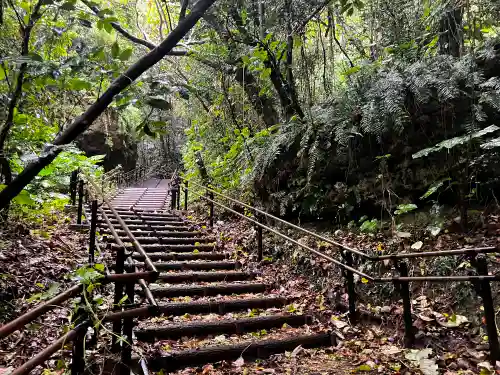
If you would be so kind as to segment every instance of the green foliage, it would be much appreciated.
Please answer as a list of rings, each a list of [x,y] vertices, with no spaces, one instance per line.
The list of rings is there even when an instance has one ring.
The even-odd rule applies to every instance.
[[[417,205],[413,204],[401,204],[397,206],[397,210],[394,211],[394,214],[397,215],[402,215],[407,213],[413,211],[418,208]]]
[[[362,223],[360,227],[360,231],[363,233],[373,234],[377,233],[379,226],[379,222],[377,219],[373,219],[371,220],[367,220]]]

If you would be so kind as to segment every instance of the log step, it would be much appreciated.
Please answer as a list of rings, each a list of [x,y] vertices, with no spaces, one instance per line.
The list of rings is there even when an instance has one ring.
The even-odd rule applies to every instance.
[[[185,314],[216,314],[223,315],[230,312],[243,311],[250,309],[267,309],[275,307],[282,307],[288,304],[290,299],[279,297],[263,297],[261,298],[227,300],[205,301],[181,302],[162,304],[156,308],[152,306],[140,307],[133,309],[129,309],[122,313],[110,313],[106,315],[105,320],[110,321],[118,320],[124,317],[151,317],[164,315],[167,316],[181,316]]]
[[[239,263],[232,261],[227,261],[223,262],[162,262],[154,263],[154,266],[160,271],[183,270],[234,270],[239,267]]]
[[[140,214],[140,216],[136,214],[132,213],[133,214],[120,214],[121,218],[125,220],[126,219],[139,219],[145,221],[153,222],[169,220],[178,221],[182,220],[177,216],[173,215],[167,216],[153,216]],[[112,213],[111,212],[108,216],[112,215]]]
[[[154,261],[156,260],[165,261],[179,261],[202,260],[224,260],[228,257],[223,253],[203,252],[197,253],[152,253],[148,254],[149,258]],[[132,255],[133,259],[144,261],[145,257],[138,253],[133,253]]]
[[[163,369],[166,373],[187,366],[191,367],[208,363],[218,362],[224,360],[233,361],[242,356],[245,360],[261,358],[266,358],[273,354],[282,353],[286,351],[293,351],[296,347],[300,345],[305,348],[309,348],[332,345],[332,338],[329,333],[308,335],[277,340],[268,340],[256,342],[248,342],[236,345],[222,346],[215,346],[172,353],[168,356],[161,357],[159,356],[150,358],[147,360],[150,370],[157,372]]]
[[[255,278],[256,274],[247,272],[229,271],[227,272],[200,272],[172,273],[160,274],[157,280],[165,283],[174,284],[188,282],[205,282],[228,281],[238,281],[249,280]]]
[[[154,221],[155,225],[161,225],[180,226],[185,226],[185,222],[176,220],[166,220],[162,221]],[[132,224],[144,225],[144,221],[143,221],[139,219],[123,219],[124,221],[127,225]],[[115,226],[119,227],[119,223],[117,219],[113,218],[109,218],[111,223]],[[101,223],[106,224],[103,220],[100,220]]]
[[[276,315],[270,316],[242,319],[231,319],[212,322],[197,322],[178,324],[172,324],[164,327],[139,329],[134,331],[136,336],[139,341],[148,342],[153,342],[159,339],[177,340],[185,336],[191,336],[204,337],[209,335],[232,334],[240,334],[246,332],[250,332],[259,331],[263,329],[269,329],[277,327],[281,327],[285,324],[296,327],[312,323],[312,317],[304,315]]]
[[[164,217],[177,217],[179,216],[172,214],[167,213],[169,212],[159,212],[145,211],[133,209],[135,210],[133,211],[121,209],[114,209],[121,215],[128,215],[128,214],[132,215],[136,215],[136,213],[147,216]],[[104,212],[107,214],[112,214],[111,210],[105,207]]]
[[[252,293],[264,293],[268,289],[268,285],[259,283],[247,283],[243,284],[230,284],[208,285],[185,285],[174,287],[168,287],[150,288],[153,295],[158,297],[169,298],[187,296],[202,296],[204,297],[209,296],[226,295]]]
[[[194,250],[203,251],[211,251],[215,249],[215,245],[204,244],[196,245],[187,244],[185,245],[167,245],[149,244],[145,244],[141,247],[148,253],[155,253],[164,251],[169,252],[173,252],[177,253],[182,252],[193,252]],[[117,244],[112,244],[112,249],[118,249],[120,248]],[[133,250],[133,247],[129,247],[129,249]]]
[[[184,238],[180,237],[180,238],[173,237],[169,238],[163,237],[140,237],[136,236],[137,241],[141,244],[187,244],[206,243],[213,242],[214,240],[213,238],[201,237]],[[120,236],[120,239],[124,242],[130,242],[130,239],[126,236]],[[106,237],[105,240],[108,241],[114,241],[114,237]],[[196,250],[197,246],[195,246]]]
[[[190,227],[188,226],[181,226],[159,225],[148,225],[143,223],[138,225],[137,224],[127,225],[130,230],[151,230],[151,229],[155,230],[182,231],[189,231]],[[119,224],[116,229],[120,228]],[[104,225],[103,228],[107,228]]]
[[[195,231],[164,231],[165,227],[160,230],[153,229],[146,226],[145,230],[131,230],[135,237],[144,236],[152,236],[150,237],[158,236],[162,236],[171,238],[180,237],[188,238],[191,237],[197,237],[203,235],[202,233]],[[121,230],[115,230],[119,236],[126,236],[125,231]],[[111,234],[111,231],[107,229],[104,229],[99,232],[102,234]]]

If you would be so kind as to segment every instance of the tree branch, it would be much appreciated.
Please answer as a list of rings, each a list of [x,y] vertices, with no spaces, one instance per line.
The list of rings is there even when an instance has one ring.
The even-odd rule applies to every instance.
[[[310,16],[306,18],[306,20],[299,25],[294,29],[294,33],[298,33],[301,34],[304,30],[304,29],[311,20],[327,6],[334,0],[325,0],[319,7],[315,9],[315,10]]]
[[[217,0],[199,0],[191,12],[169,35],[162,43],[138,60],[113,82],[100,98],[93,103],[82,115],[77,118],[59,135],[54,139],[51,145],[47,147],[44,153],[37,159],[28,165],[5,189],[0,192],[0,210],[8,206],[9,202],[22,191],[24,187],[30,183],[42,169],[51,163],[64,148],[62,146],[69,144],[79,135],[89,128],[92,123],[99,117],[112,102],[115,96],[120,93],[128,87],[142,74],[165,57],[177,44],[194,26],[207,10]]]
[[[181,7],[179,15],[179,22],[180,22],[185,18],[187,9],[189,4],[189,0],[181,0]]]
[[[155,44],[146,40],[137,37],[133,35],[124,29],[119,23],[115,22],[110,22],[111,26],[119,33],[126,38],[132,42],[146,47],[151,50],[157,46]],[[104,17],[99,15],[100,11],[97,7],[87,0],[80,0],[88,7],[101,19],[104,19]],[[168,53],[168,55],[173,56],[185,56],[189,54],[189,51],[183,50],[173,50]]]

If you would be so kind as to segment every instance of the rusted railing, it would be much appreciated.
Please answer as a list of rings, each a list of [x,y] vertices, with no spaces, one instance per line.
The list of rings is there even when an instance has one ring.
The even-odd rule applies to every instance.
[[[415,339],[411,309],[411,303],[410,282],[448,282],[452,281],[465,282],[471,282],[482,299],[484,310],[484,315],[490,350],[490,359],[493,364],[500,359],[500,349],[495,318],[495,312],[490,283],[500,281],[500,275],[489,275],[487,261],[483,254],[500,252],[498,247],[492,246],[412,253],[403,253],[387,255],[372,255],[318,234],[286,221],[269,213],[221,193],[210,187],[205,186],[183,178],[184,186],[184,209],[187,209],[189,184],[205,191],[204,195],[191,190],[192,194],[207,202],[210,210],[209,221],[212,227],[214,220],[214,206],[217,206],[250,222],[257,227],[257,257],[259,261],[263,259],[263,245],[262,230],[266,230],[338,266],[342,269],[346,282],[346,287],[349,299],[349,316],[354,323],[357,318],[355,283],[354,278],[355,274],[371,282],[384,283],[393,283],[400,294],[403,301],[403,317],[405,328],[405,345],[409,347],[413,346]],[[476,269],[477,275],[427,276],[409,276],[406,259],[451,256],[466,255],[472,266]],[[308,246],[263,223],[262,218],[266,218],[335,246],[340,249],[341,261]],[[384,277],[372,276],[355,268],[353,255],[371,262],[388,261],[392,262],[394,271],[399,272],[399,276]],[[214,195],[246,209],[254,213],[255,218],[251,218],[215,200]],[[171,189],[172,200],[176,202],[179,209],[180,188],[179,184]]]
[[[79,171],[74,171],[71,176],[70,183],[70,200],[73,205],[77,204],[77,224],[81,225],[84,218],[89,225],[89,245],[88,249],[89,265],[93,266],[95,262],[95,251],[100,249],[96,240],[98,216],[98,212],[107,225],[120,248],[116,255],[115,274],[106,273],[99,279],[99,283],[115,283],[114,305],[116,313],[122,310],[121,302],[125,292],[131,305],[134,299],[134,287],[136,283],[141,286],[153,312],[158,306],[147,284],[156,280],[159,273],[149,257],[119,214],[112,206],[99,186],[90,176],[86,176],[87,184],[83,179],[79,179]],[[78,325],[57,340],[32,358],[13,371],[14,375],[22,375],[27,374],[37,366],[42,364],[55,353],[68,344],[73,343],[71,359],[71,375],[79,375],[85,373],[85,339],[87,330],[92,324],[90,317],[75,316],[78,320]],[[65,302],[84,293],[83,284],[77,284],[48,301],[37,306],[10,322],[0,327],[0,340],[21,329],[29,323],[61,305]],[[113,321],[113,333],[112,350],[121,351],[121,360],[120,373],[125,374],[130,368],[132,351],[131,347],[133,323],[132,318]],[[120,238],[106,213],[99,207],[103,204],[107,205],[135,248],[143,256],[147,271],[139,272],[126,249],[125,245]],[[90,216],[86,213],[84,205],[86,201],[90,206]],[[132,272],[126,272],[125,262],[132,267]],[[125,341],[120,338],[125,335]]]

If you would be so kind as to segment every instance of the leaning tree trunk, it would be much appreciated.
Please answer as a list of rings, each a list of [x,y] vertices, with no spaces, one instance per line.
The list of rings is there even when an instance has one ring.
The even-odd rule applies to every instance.
[[[141,75],[165,57],[177,44],[194,26],[207,10],[217,0],[199,0],[188,16],[176,27],[162,43],[138,60],[113,82],[110,86],[82,115],[77,118],[59,135],[54,140],[51,145],[47,147],[40,157],[28,165],[5,189],[0,192],[0,209],[5,208],[13,198],[19,194],[38,174],[41,170],[52,162],[63,149],[63,146],[68,144],[75,140],[77,136],[84,132],[105,110],[112,102],[117,95],[127,88]]]

